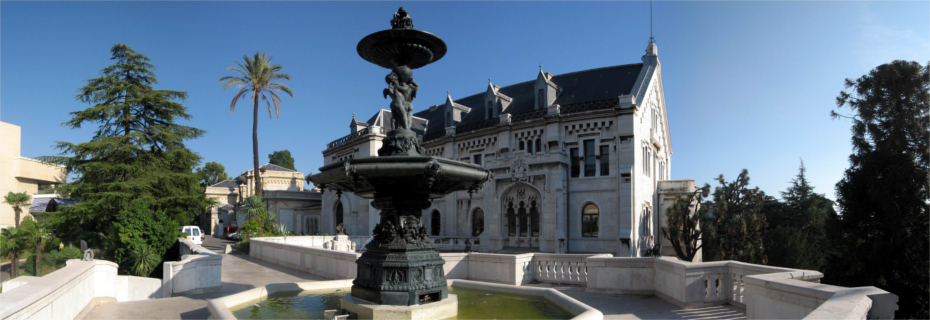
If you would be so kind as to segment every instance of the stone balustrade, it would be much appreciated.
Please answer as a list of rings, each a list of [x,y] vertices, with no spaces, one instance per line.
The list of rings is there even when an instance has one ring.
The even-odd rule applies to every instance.
[[[682,261],[672,257],[654,258],[616,258],[606,254],[549,254],[545,253],[503,254],[473,253],[442,253],[446,278],[521,285],[536,281],[540,282],[581,285],[591,292],[649,295],[655,295],[681,308],[693,308],[728,304],[745,308],[749,319],[820,318],[843,319],[892,319],[897,308],[897,296],[874,287],[848,288],[819,284],[823,274],[816,271],[775,267],[731,261],[721,261],[697,263]],[[253,239],[252,256],[281,265],[335,279],[350,279],[355,277],[357,254],[338,252],[286,243]]]
[[[584,284],[588,283],[588,271],[586,259],[592,257],[611,257],[611,254],[557,254],[535,253],[532,259],[531,266],[535,280],[547,283],[576,284]]]
[[[102,260],[87,261],[69,260],[63,268],[41,277],[22,278],[16,287],[4,285],[4,291],[0,295],[0,319],[74,319],[91,310],[101,301],[119,302],[161,298],[161,289],[162,283],[159,279],[128,276],[118,276],[118,266],[113,262]]]
[[[213,292],[221,291],[222,281],[222,256],[214,252],[183,238],[179,238],[181,261],[163,262],[162,295],[166,297]]]

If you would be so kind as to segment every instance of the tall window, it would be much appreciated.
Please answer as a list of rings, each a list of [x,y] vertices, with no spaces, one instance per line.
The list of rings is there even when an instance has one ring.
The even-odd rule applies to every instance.
[[[544,89],[539,89],[538,92],[537,96],[538,108],[541,109],[546,107],[545,95],[544,94]]]
[[[343,206],[341,202],[342,201],[337,201],[334,209],[335,225],[336,226],[343,225],[343,227],[346,227],[342,224],[344,223],[344,217]]]
[[[484,230],[484,214],[482,209],[478,208],[473,212],[472,225],[472,236],[478,236],[482,234]]]
[[[527,209],[524,202],[520,201],[518,210],[519,222],[519,232],[520,236],[527,236],[528,227],[527,218],[528,218],[527,213]]]
[[[572,177],[579,177],[580,172],[579,163],[579,152],[578,148],[571,148],[570,151],[571,176]]]
[[[441,215],[439,211],[438,210],[434,210],[431,214],[431,235],[434,236],[438,236],[440,235],[441,225]]]
[[[603,144],[600,148],[600,175],[605,176],[609,175],[609,161],[610,155],[609,146]]]
[[[534,154],[534,146],[532,142],[532,140],[531,140],[527,142],[527,147],[529,155],[530,154]]]
[[[599,228],[598,224],[599,216],[599,210],[597,206],[593,204],[588,204],[583,207],[582,216],[582,237],[597,237]]]
[[[595,155],[594,140],[584,140],[584,155],[585,153],[584,161],[585,169],[584,174],[586,177],[590,176],[594,176],[596,171],[596,160]]]
[[[494,117],[493,114],[493,101],[488,101],[487,104],[487,119],[490,119]]]
[[[513,203],[512,201],[508,203],[507,214],[508,228],[508,232],[509,236],[516,236],[516,216],[515,211],[513,207]]]
[[[530,206],[530,216],[531,224],[530,222],[531,230],[531,236],[539,236],[540,230],[539,232],[540,226],[540,220],[539,209],[535,200],[532,200]]]
[[[525,142],[521,140],[519,143],[519,150],[525,150]]]
[[[541,139],[539,138],[537,138],[535,142],[535,146],[536,152],[540,152],[542,151],[541,144]]]
[[[482,156],[481,154],[477,154],[473,156],[474,165],[475,164],[480,166],[481,164],[482,166]]]

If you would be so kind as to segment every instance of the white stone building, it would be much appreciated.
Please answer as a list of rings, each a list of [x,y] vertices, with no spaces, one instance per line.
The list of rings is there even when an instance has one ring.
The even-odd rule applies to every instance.
[[[475,194],[457,192],[436,200],[423,214],[423,220],[433,238],[471,238],[479,241],[481,252],[586,252],[609,253],[619,256],[640,256],[653,247],[660,234],[661,215],[678,194],[694,189],[693,180],[670,181],[672,148],[666,111],[660,64],[655,43],[651,41],[641,62],[555,75],[539,70],[534,80],[502,87],[489,83],[485,92],[455,100],[447,95],[446,101],[414,114],[414,129],[420,134],[427,154],[481,165],[494,173],[493,179]],[[361,157],[376,156],[386,132],[390,130],[390,111],[382,110],[366,122],[358,121],[353,114],[350,134],[330,143],[323,152],[325,164]],[[368,235],[379,220],[378,212],[367,199],[326,191],[322,196],[321,228],[330,233],[342,222],[350,235]],[[674,254],[667,242],[663,246],[663,254]]]

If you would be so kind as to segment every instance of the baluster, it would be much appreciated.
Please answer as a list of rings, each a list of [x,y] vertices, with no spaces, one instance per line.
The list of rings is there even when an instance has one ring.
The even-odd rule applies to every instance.
[[[705,274],[704,277],[704,300],[707,301],[709,297],[710,291],[710,284],[709,275]]]
[[[738,301],[742,303],[744,302],[744,298],[743,294],[744,286],[743,275],[740,275],[739,277],[739,281],[738,288],[739,286],[738,295]]]
[[[582,283],[586,283],[587,281],[587,270],[586,265],[585,263],[581,263],[579,271],[580,279],[580,280]]]

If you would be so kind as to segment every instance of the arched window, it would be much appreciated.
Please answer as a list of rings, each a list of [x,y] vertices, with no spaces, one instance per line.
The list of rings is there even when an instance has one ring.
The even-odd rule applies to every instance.
[[[472,223],[472,236],[478,236],[482,234],[484,230],[484,214],[482,209],[478,208],[473,212]]]
[[[598,237],[599,222],[598,224],[599,216],[599,210],[597,206],[593,204],[588,204],[583,207],[582,216],[582,237]]]
[[[531,141],[528,141],[527,146],[528,152],[526,153],[532,154],[530,155],[534,154],[534,146],[532,142],[532,140],[530,140]]]
[[[518,210],[519,222],[519,232],[520,236],[527,236],[528,228],[527,217],[528,219],[527,213],[527,209],[524,202],[520,201]]]
[[[509,236],[516,236],[516,216],[515,211],[513,207],[513,203],[512,201],[508,203],[507,214],[508,228],[508,232]]]
[[[525,142],[521,140],[519,143],[519,150],[525,150]]]
[[[541,144],[541,139],[537,138],[535,142],[535,146],[536,152],[540,152],[542,151]]]
[[[441,215],[439,211],[438,210],[434,210],[431,214],[431,235],[434,236],[438,236],[440,235],[441,225]]]
[[[343,206],[341,202],[342,201],[337,201],[335,206],[334,209],[334,215],[335,223],[334,228],[337,226],[342,225],[345,227],[343,224],[344,222],[344,213]]]
[[[539,213],[539,209],[535,200],[531,200],[530,208],[531,232],[531,236],[539,236],[540,230],[540,223],[539,219],[540,217]]]

